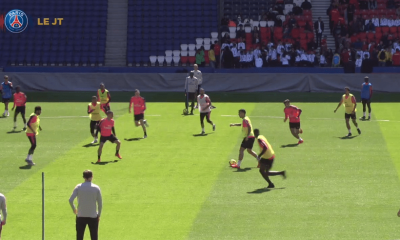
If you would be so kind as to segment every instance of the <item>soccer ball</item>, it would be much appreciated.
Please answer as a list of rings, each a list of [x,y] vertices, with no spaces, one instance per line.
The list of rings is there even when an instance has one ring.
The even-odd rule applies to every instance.
[[[188,110],[186,109],[187,108],[183,109],[183,114],[186,115],[188,114]]]
[[[230,165],[233,165],[237,163],[236,160],[232,159],[229,161]]]

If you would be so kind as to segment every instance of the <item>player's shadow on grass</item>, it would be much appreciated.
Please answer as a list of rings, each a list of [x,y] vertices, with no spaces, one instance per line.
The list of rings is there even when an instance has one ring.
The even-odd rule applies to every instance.
[[[246,168],[242,168],[238,169],[235,171],[233,172],[246,172],[251,170],[253,168],[248,167]]]
[[[295,143],[297,144],[293,144],[281,145],[281,148],[292,147],[296,147],[300,144]]]
[[[19,169],[24,170],[28,170],[32,168],[32,166],[30,165],[26,165],[24,166],[20,166]]]
[[[18,130],[18,131],[13,130],[8,132],[7,133],[7,134],[11,134],[18,133],[22,132],[22,130]]]
[[[138,141],[142,139],[143,138],[132,138],[128,139],[126,138],[123,140],[128,141]]]
[[[249,194],[262,194],[260,193],[268,192],[274,190],[282,190],[286,188],[283,187],[281,188],[263,188],[257,189],[251,192],[246,192]]]
[[[213,132],[209,133],[203,134],[199,133],[201,134],[193,134],[194,137],[201,137],[206,136],[210,134],[213,134]]]
[[[343,140],[349,139],[352,139],[359,136],[360,135],[356,135],[354,136],[350,136],[336,137]]]
[[[119,162],[119,160],[115,160],[113,161],[108,161],[96,162],[92,162],[92,164],[99,165],[106,165],[110,163],[115,163]]]
[[[84,145],[81,147],[86,147],[87,148],[92,147],[99,146],[99,144],[93,144],[89,143],[89,144]]]

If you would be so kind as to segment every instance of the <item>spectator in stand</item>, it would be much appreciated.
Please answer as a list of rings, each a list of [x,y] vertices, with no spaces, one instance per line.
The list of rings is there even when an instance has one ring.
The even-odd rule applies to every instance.
[[[283,38],[286,39],[290,39],[291,37],[291,32],[288,26],[286,26],[283,31]]]
[[[397,66],[399,66],[400,64],[400,49],[396,49],[396,52],[393,54],[392,59],[392,65]]]
[[[388,60],[388,56],[386,51],[384,50],[386,49],[381,49],[378,54],[379,66],[379,67],[383,67],[386,66],[386,61]]]
[[[278,53],[280,57],[284,52],[285,50],[285,47],[282,43],[282,41],[279,41],[276,49],[277,53],[277,55]]]
[[[261,51],[259,46],[256,46],[256,48],[253,52],[254,58],[256,59],[261,57],[262,56]]]
[[[211,67],[215,69],[216,67],[216,59],[214,49],[214,45],[213,43],[210,47],[210,50],[208,52],[209,63]]]
[[[196,59],[196,64],[201,67],[205,67],[202,65],[204,58],[204,52],[200,50],[202,49],[197,49],[195,57]]]
[[[263,66],[263,62],[262,58],[258,56],[259,57],[255,57],[255,65],[257,68],[261,68]]]
[[[377,2],[374,0],[369,0],[368,3],[368,7],[371,11],[372,10],[377,8]]]
[[[357,58],[355,63],[356,67],[361,67],[362,63],[362,59],[360,55],[358,53],[356,57]]]
[[[321,54],[320,56],[319,63],[320,67],[325,67],[327,64],[326,58],[325,58],[324,54]]]
[[[400,27],[400,19],[398,15],[394,21],[394,26],[398,27],[399,25]]]
[[[304,27],[304,32],[307,33],[312,33],[313,29],[309,22],[306,22],[306,23]]]
[[[343,49],[341,55],[342,66],[344,66],[349,62],[350,56],[350,49]]]
[[[261,45],[261,57],[263,60],[263,67],[267,67],[268,63],[268,52],[263,45],[262,47]]]
[[[330,12],[331,19],[331,23],[330,23],[332,27],[330,28],[333,29],[334,29],[335,24],[339,22],[340,13],[337,7],[335,5],[332,10]]]
[[[223,37],[221,39],[222,43],[225,43],[230,41],[230,37],[229,33],[225,33]]]
[[[286,52],[290,52],[292,48],[292,44],[289,40],[285,42],[285,50]]]
[[[309,51],[313,50],[317,48],[317,44],[315,43],[314,39],[311,39],[307,44],[307,50]]]
[[[246,45],[240,37],[238,44],[237,45],[238,50],[242,50],[246,49]]]
[[[241,50],[240,53],[240,64],[241,68],[246,68],[247,66],[247,55],[245,50]]]
[[[386,49],[387,57],[386,66],[392,66],[392,57],[393,57],[392,53],[392,49],[389,47],[387,48]]]
[[[314,67],[315,63],[316,60],[314,51],[309,51],[307,55],[308,61],[309,61],[309,65],[310,67]]]
[[[333,53],[332,49],[329,49],[326,54],[325,57],[327,61],[328,66],[332,66],[333,54]]]
[[[294,2],[293,5],[292,13],[297,16],[300,15],[302,15],[303,11],[301,7],[297,6]]]
[[[329,18],[329,25],[330,31],[332,34],[333,27],[333,23],[331,15],[331,12],[333,8],[333,4],[330,4],[330,5],[326,12],[326,16],[327,14]]]
[[[229,27],[236,27],[236,23],[232,20],[229,19],[228,26]]]
[[[240,68],[240,52],[237,48],[236,44],[233,44],[231,48],[231,50],[233,57],[233,67],[236,68]]]
[[[240,25],[240,29],[238,31],[237,29],[236,38],[245,38],[246,36],[245,29],[244,31],[243,25]]]
[[[279,16],[278,15],[274,21],[274,26],[277,27],[282,27],[283,25],[282,19],[279,17],[284,15],[282,15]]]
[[[225,49],[224,47],[224,51],[222,57],[222,61],[224,65],[224,68],[232,68],[233,66],[233,55],[229,48],[230,47],[226,47]]]
[[[380,25],[380,19],[374,15],[373,16],[371,19],[366,19],[365,21],[365,25],[366,25],[371,21],[374,25],[375,27],[379,27]]]
[[[221,47],[218,41],[215,41],[214,44],[214,49],[216,61],[216,67],[218,67],[220,62],[220,57]]]
[[[312,6],[310,2],[307,0],[306,0],[301,4],[301,8],[304,10],[311,10]]]
[[[320,16],[317,21],[314,23],[314,27],[316,35],[317,45],[319,48],[321,45],[322,36],[324,29],[324,24]]]
[[[280,58],[281,64],[283,67],[287,67],[289,66],[290,56],[287,52],[284,52],[282,56]]]
[[[261,39],[258,33],[256,32],[253,36],[253,40],[252,38],[253,44],[260,44],[261,43]]]
[[[368,24],[365,26],[365,29],[367,33],[370,32],[375,33],[375,26],[373,22],[371,21],[373,20],[369,20]]]
[[[388,21],[390,20],[385,17],[382,17],[380,20],[380,25],[378,26],[388,26]]]
[[[273,67],[277,66],[279,62],[278,63],[277,56],[277,52],[274,46],[271,46],[269,53],[269,61],[268,61],[271,66]]]
[[[347,22],[349,23],[353,21],[354,20],[355,6],[354,4],[349,4],[346,10],[347,14]]]
[[[253,63],[254,57],[253,52],[251,48],[248,52],[247,50],[246,57],[246,62],[248,67],[252,67],[253,65]]]
[[[394,20],[393,16],[390,16],[388,20],[388,27],[391,27],[396,26],[395,23],[395,18]]]
[[[287,24],[289,28],[290,31],[297,23],[296,19],[295,19],[293,14],[291,14]]]

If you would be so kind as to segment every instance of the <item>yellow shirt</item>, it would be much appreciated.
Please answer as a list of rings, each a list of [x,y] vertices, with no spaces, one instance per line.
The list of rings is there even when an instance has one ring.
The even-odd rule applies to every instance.
[[[247,116],[243,118],[242,126],[242,130],[243,136],[244,138],[248,136],[250,137],[254,137],[254,134],[252,125],[249,116],[248,118]],[[251,129],[249,136],[248,134],[248,130],[249,126]]]
[[[214,61],[215,62],[216,61],[215,56],[214,50],[212,49],[208,51],[208,56],[210,61]]]
[[[102,104],[106,104],[109,100],[108,95],[109,92],[106,88],[104,92],[101,91],[101,89],[98,89],[98,95],[100,99],[100,103]]]
[[[95,106],[93,106],[92,102],[88,104],[88,106],[89,110],[93,110],[94,111],[89,114],[89,115],[92,121],[100,121],[101,119],[100,113],[101,111],[100,106],[100,102],[97,102]]]
[[[33,117],[31,121],[30,126],[36,133],[37,136],[39,133],[40,120],[39,116],[34,113],[33,112],[30,116],[30,118]],[[26,132],[27,134],[30,133],[32,134],[33,133],[31,129],[28,127],[27,126]]]
[[[350,114],[353,112],[353,108],[354,108],[356,101],[356,100],[353,94],[349,94],[349,95],[347,98],[345,93],[342,97],[344,106],[345,106],[345,113]],[[356,108],[354,111],[355,112],[356,112]]]
[[[274,157],[274,151],[271,146],[267,140],[263,135],[259,135],[257,139],[259,146],[260,150],[260,154],[266,146],[267,149],[263,155],[262,154],[261,158],[266,159],[272,159],[270,158]]]

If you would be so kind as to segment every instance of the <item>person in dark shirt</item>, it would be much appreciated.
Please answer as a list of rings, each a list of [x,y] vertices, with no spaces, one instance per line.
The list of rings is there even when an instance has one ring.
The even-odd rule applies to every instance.
[[[307,1],[309,0],[305,0],[301,5],[301,8],[304,10],[311,10],[312,6],[310,2]]]
[[[243,25],[240,25],[240,29],[237,31],[236,38],[245,38],[246,36],[245,32],[243,28]]]
[[[297,6],[294,2],[293,6],[294,6],[292,10],[293,14],[296,15],[302,15],[303,11],[301,7]]]

